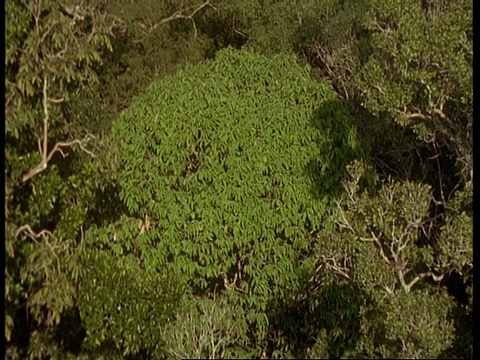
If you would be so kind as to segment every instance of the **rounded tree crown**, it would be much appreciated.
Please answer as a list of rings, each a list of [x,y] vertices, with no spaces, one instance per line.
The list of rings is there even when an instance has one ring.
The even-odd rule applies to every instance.
[[[297,264],[311,247],[310,231],[320,225],[325,204],[312,195],[312,179],[306,170],[318,156],[317,130],[312,121],[316,108],[324,102],[336,98],[329,84],[318,83],[311,79],[308,68],[299,67],[294,56],[280,55],[270,58],[243,51],[227,49],[219,52],[215,60],[205,62],[164,78],[152,84],[143,96],[139,97],[114,125],[112,136],[115,141],[111,154],[116,160],[116,170],[122,198],[132,216],[138,219],[148,219],[148,230],[141,234],[147,239],[156,262],[162,265],[178,267],[200,287],[207,286],[208,280],[224,276],[235,267],[242,266],[245,274],[261,273],[260,279],[269,281],[279,273],[286,277],[280,282],[291,285]],[[265,271],[274,263],[275,270]]]

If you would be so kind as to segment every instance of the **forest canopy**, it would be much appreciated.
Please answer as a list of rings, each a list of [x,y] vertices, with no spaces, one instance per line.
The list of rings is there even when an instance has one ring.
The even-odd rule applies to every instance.
[[[467,1],[293,1],[199,0],[165,1],[145,0],[91,1],[13,0],[6,2],[5,291],[6,359],[297,358],[473,358],[473,285],[472,4]]]

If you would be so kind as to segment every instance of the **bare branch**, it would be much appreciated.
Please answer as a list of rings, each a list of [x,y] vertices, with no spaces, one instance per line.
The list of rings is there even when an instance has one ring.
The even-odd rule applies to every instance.
[[[247,35],[244,33],[236,29],[233,29],[233,32],[239,35],[240,35],[240,36],[245,38]]]
[[[52,23],[48,29],[45,32],[40,40],[40,43],[43,43],[46,39],[51,30],[57,25],[58,25],[62,23],[59,21],[55,21],[57,22]]]
[[[64,98],[57,99],[53,98],[48,98],[48,101],[54,103],[61,103],[65,101]]]
[[[437,275],[431,272],[430,271],[418,274],[418,275],[407,284],[404,279],[406,273],[400,270],[398,270],[398,274],[400,282],[401,282],[402,286],[407,293],[411,291],[411,289],[417,282],[426,277],[427,277],[431,276],[434,281],[439,282],[443,279],[444,275],[444,274]]]
[[[348,229],[349,230],[353,233],[355,234],[355,231],[351,225],[346,218],[345,213],[341,207],[341,206],[340,202],[337,202],[337,205],[340,211],[341,217],[341,219],[339,220],[335,220],[335,223],[342,228]]]
[[[39,138],[39,149],[42,160],[39,164],[30,170],[23,178],[23,182],[27,181],[27,180],[36,175],[40,172],[46,169],[47,165],[46,155],[47,151],[48,124],[49,117],[48,106],[48,101],[47,90],[48,82],[46,77],[44,77],[43,88],[43,104],[44,112],[45,116],[43,122],[43,132],[44,130],[43,139],[43,143],[41,147]]]
[[[192,21],[194,29],[194,37],[197,38],[197,29],[196,24],[194,20],[194,17],[199,11],[208,6],[216,11],[217,9],[211,2],[211,0],[207,0],[199,6],[188,15],[183,14],[184,9],[179,10],[174,13],[170,16],[161,20],[161,21],[150,26],[147,26],[143,23],[139,22],[138,24],[141,29],[145,34],[149,34],[155,30],[158,26],[166,23],[172,21],[179,19],[186,19]]]
[[[52,156],[57,152],[60,152],[64,157],[68,156],[62,152],[61,147],[71,147],[76,144],[85,152],[91,156],[95,158],[95,154],[90,151],[84,147],[90,140],[95,139],[94,135],[88,134],[87,134],[84,139],[80,140],[76,139],[69,142],[60,142],[56,143],[54,147],[50,152],[47,158],[47,162],[51,160]]]
[[[373,241],[377,246],[379,248],[380,254],[384,260],[387,264],[390,264],[390,261],[388,257],[385,253],[383,249],[382,243],[380,242],[380,238],[382,235],[382,233],[381,232],[378,236],[371,232],[372,238],[373,239],[369,241]]]
[[[63,147],[70,147],[76,144],[84,151],[93,157],[95,157],[95,155],[84,147],[90,140],[95,138],[93,135],[89,134],[82,140],[73,140],[69,142],[58,142],[47,156],[48,148],[48,127],[49,117],[48,104],[49,102],[56,103],[60,103],[64,101],[64,99],[49,98],[47,93],[48,87],[48,81],[45,75],[43,83],[43,101],[44,116],[43,123],[43,143],[39,137],[38,140],[39,151],[42,161],[30,170],[23,176],[22,180],[24,183],[47,168],[48,163],[56,152],[60,152],[64,158],[67,156],[61,149]]]
[[[55,239],[55,237],[50,231],[46,230],[41,230],[40,232],[36,233],[31,229],[30,225],[24,225],[20,227],[19,227],[16,232],[16,237],[23,233],[24,234],[31,239],[35,241],[36,241],[41,237],[45,238],[48,236],[54,239]]]
[[[422,113],[410,113],[400,112],[401,111],[397,112],[407,119],[412,119],[419,118],[423,120],[425,120],[428,118]]]
[[[324,261],[327,267],[333,271],[335,273],[349,280],[351,280],[351,278],[349,274],[350,269],[345,264],[347,260],[344,261],[344,265],[342,266],[337,263],[336,259],[332,258],[324,258]]]

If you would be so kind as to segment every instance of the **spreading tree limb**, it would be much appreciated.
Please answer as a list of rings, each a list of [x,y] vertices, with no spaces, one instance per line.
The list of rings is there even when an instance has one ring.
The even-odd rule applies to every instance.
[[[48,87],[48,81],[45,75],[43,83],[43,107],[45,116],[43,120],[43,141],[38,137],[38,146],[42,161],[27,172],[23,177],[21,181],[25,182],[46,169],[49,162],[55,153],[59,152],[65,158],[68,154],[63,153],[62,148],[66,147],[70,147],[76,144],[85,152],[93,157],[96,157],[92,152],[85,148],[85,146],[90,140],[95,138],[92,134],[87,134],[85,138],[81,140],[76,139],[68,142],[57,142],[54,146],[52,150],[48,153],[48,126],[49,118],[48,103],[60,103],[64,101],[64,99],[57,99],[49,98],[47,93]]]
[[[184,14],[184,8],[177,11],[170,16],[161,20],[161,21],[150,26],[145,25],[144,23],[140,22],[138,24],[141,30],[146,34],[150,34],[159,26],[178,19],[187,19],[191,21],[194,28],[194,37],[196,38],[198,33],[194,17],[199,11],[208,6],[217,11],[216,7],[212,4],[211,0],[207,0],[199,6],[189,14],[187,15]]]

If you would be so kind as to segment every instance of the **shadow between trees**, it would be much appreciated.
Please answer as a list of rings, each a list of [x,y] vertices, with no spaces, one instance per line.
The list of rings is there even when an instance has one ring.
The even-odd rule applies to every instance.
[[[343,353],[353,350],[360,335],[360,308],[367,298],[367,294],[349,282],[341,281],[324,287],[320,291],[301,300],[289,300],[277,303],[271,301],[269,315],[271,336],[269,357],[272,355],[273,347],[280,341],[274,334],[282,334],[282,342],[287,341],[286,345],[292,353],[301,358],[305,358],[308,354],[308,349],[320,345],[324,351],[322,355],[332,358],[339,358]],[[318,336],[325,330],[327,336]],[[325,343],[315,345],[319,341]]]
[[[342,196],[344,192],[343,182],[346,178],[346,166],[355,160],[367,160],[366,156],[368,147],[368,143],[359,141],[357,134],[357,127],[353,119],[348,112],[344,102],[340,99],[324,101],[319,108],[315,110],[310,120],[311,126],[317,130],[317,135],[316,140],[318,147],[318,158],[310,161],[306,166],[305,171],[311,180],[312,188],[312,194],[317,198],[326,198],[334,199]]]
[[[355,102],[339,99],[324,101],[311,118],[311,124],[318,132],[317,142],[319,149],[319,155],[318,160],[312,160],[306,167],[306,172],[312,181],[312,193],[318,197],[330,196],[337,197],[343,193],[342,181],[345,180],[346,166],[355,160],[363,160],[370,164],[375,172],[371,171],[364,180],[369,184],[373,183],[373,177],[377,176],[381,179],[390,178],[395,181],[401,182],[410,181],[431,185],[434,198],[441,198],[441,193],[450,194],[457,188],[460,178],[451,170],[455,168],[455,158],[445,147],[437,146],[420,141],[412,130],[398,125],[386,115],[374,116]]]

